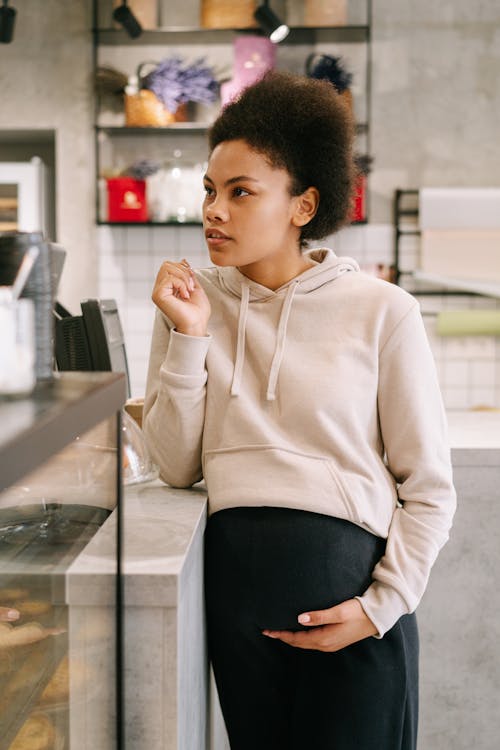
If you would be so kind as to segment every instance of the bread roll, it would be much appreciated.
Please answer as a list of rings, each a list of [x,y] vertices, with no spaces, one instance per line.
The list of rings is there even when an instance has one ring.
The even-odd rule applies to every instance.
[[[25,599],[29,595],[29,591],[27,589],[19,587],[5,587],[0,589],[0,604],[9,603],[21,599]]]
[[[25,599],[16,602],[16,609],[25,617],[39,617],[51,611],[52,607],[51,603],[43,600]]]
[[[68,658],[66,655],[58,666],[42,693],[40,699],[40,704],[53,704],[67,701],[69,696],[69,679]]]
[[[54,726],[48,717],[44,714],[40,713],[30,715],[11,744],[8,750],[50,750],[54,746],[56,735]]]

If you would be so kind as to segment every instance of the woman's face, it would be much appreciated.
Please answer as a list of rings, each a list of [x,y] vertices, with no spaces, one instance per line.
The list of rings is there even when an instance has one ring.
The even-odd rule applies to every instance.
[[[212,262],[220,266],[236,266],[244,273],[256,264],[282,263],[299,255],[300,225],[307,222],[301,220],[297,225],[296,218],[300,204],[300,196],[291,196],[289,190],[291,179],[287,169],[271,167],[265,156],[254,150],[243,140],[224,141],[216,146],[211,155],[204,181],[206,193],[203,205],[203,221],[206,241]]]

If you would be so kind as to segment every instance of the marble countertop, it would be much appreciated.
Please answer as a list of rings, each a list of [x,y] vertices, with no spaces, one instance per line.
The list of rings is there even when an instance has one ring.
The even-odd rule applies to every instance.
[[[205,527],[207,503],[206,492],[202,484],[187,490],[171,488],[157,480],[152,482],[126,487],[123,500],[122,571],[124,578],[124,601],[126,605],[141,606],[176,606],[179,583],[191,549],[198,535],[202,535]],[[67,602],[73,604],[113,605],[116,582],[116,512],[115,510],[66,572]]]
[[[451,450],[462,449],[500,449],[500,410],[496,411],[476,411],[471,410],[467,411],[447,411]]]
[[[124,496],[123,547],[124,601],[126,605],[141,606],[176,606],[182,574],[196,539],[203,535],[206,522],[207,502],[206,492],[202,484],[190,489],[177,489],[166,486],[159,480],[145,484],[127,487]]]

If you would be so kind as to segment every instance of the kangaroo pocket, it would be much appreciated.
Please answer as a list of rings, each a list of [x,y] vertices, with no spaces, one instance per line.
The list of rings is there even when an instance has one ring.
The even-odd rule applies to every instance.
[[[268,445],[264,446],[245,446],[207,451],[204,456],[204,475],[210,500],[211,512],[236,505],[273,505],[289,507],[306,507],[310,510],[333,515],[357,523],[359,518],[356,508],[345,488],[337,468],[330,459],[287,449]]]

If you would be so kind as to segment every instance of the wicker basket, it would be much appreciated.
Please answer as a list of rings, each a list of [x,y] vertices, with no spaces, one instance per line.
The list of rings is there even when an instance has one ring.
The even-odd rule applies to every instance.
[[[257,25],[253,15],[257,5],[256,0],[240,0],[236,2],[233,0],[202,0],[201,7],[201,17],[200,22],[202,27],[207,28],[229,28],[234,29],[256,27]]]
[[[346,25],[347,21],[347,5],[346,0],[306,0],[304,10],[304,26],[339,26]]]
[[[170,125],[176,122],[185,122],[187,119],[187,105],[182,103],[174,114],[166,109],[163,104],[151,90],[143,89],[136,94],[125,95],[125,112],[126,126],[131,127],[161,127]]]

